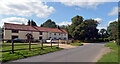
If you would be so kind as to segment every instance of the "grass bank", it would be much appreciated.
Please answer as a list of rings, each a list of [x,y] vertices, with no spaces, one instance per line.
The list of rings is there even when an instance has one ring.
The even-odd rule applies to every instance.
[[[101,64],[101,62],[103,62],[107,64],[112,64],[112,62],[117,62],[118,63],[119,62],[119,64],[120,64],[120,59],[119,57],[120,49],[120,45],[119,48],[116,44],[116,43],[111,42],[106,44],[105,45],[105,46],[110,48],[111,50],[112,48],[112,51],[104,55],[103,56],[101,59],[99,59],[97,64]],[[111,63],[106,63],[106,62],[110,62]],[[119,50],[119,51],[118,52],[118,50]],[[119,61],[118,61],[118,60],[119,60]]]
[[[14,54],[12,52],[3,52],[3,53],[0,53],[0,55],[2,55],[2,58],[0,58],[1,61],[3,62],[6,62],[11,60],[22,59],[22,58],[26,58],[31,56],[42,55],[42,54],[50,53],[50,52],[58,51],[58,50],[62,50],[62,48],[58,48],[54,46],[52,48],[51,47],[47,47],[42,49],[41,48],[38,48],[38,49],[31,49],[31,51],[28,50],[20,50],[20,51],[15,51]],[[23,48],[28,48],[29,47],[29,45],[15,46],[15,49],[23,49]],[[11,46],[4,46],[4,47],[2,47],[2,50],[0,50],[1,51],[3,50],[3,51],[5,51],[5,50],[11,50],[12,48]],[[39,43],[38,45],[31,45],[32,48],[34,48],[34,47],[40,47],[41,46]],[[2,45],[6,45],[8,44],[11,45],[11,43],[3,43]],[[17,44],[24,44],[24,43],[15,43],[15,45],[17,45]],[[26,44],[26,43],[25,43]],[[45,47],[45,46],[44,47]]]
[[[84,44],[80,42],[82,41],[77,41],[79,42],[70,43],[70,45],[75,46],[80,46]]]

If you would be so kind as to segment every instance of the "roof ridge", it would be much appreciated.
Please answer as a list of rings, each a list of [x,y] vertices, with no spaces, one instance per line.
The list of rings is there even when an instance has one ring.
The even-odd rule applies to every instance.
[[[17,26],[19,26],[19,27],[29,27],[31,30],[35,30],[35,31],[45,31],[45,32],[59,32],[59,33],[67,33],[65,29],[49,28],[48,27],[40,27],[40,26],[29,26],[29,25],[21,25],[22,24],[4,23],[4,25],[7,29],[18,29]],[[27,29],[19,29],[19,30],[27,30]],[[7,26],[9,26],[9,25],[12,26],[13,26],[8,28]],[[16,26],[15,28],[14,26]],[[14,27],[14,28],[13,27]]]
[[[16,25],[25,26],[30,26],[28,25],[24,25],[20,24],[8,23],[3,23],[6,24]]]

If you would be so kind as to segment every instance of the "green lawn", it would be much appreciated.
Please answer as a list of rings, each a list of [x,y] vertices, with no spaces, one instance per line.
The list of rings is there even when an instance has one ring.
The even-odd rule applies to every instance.
[[[70,45],[76,46],[80,46],[84,44],[80,43],[70,43]]]
[[[111,47],[109,48],[113,50],[112,51],[104,55],[103,56],[101,59],[99,59],[97,64],[102,64],[98,62],[118,62],[118,59],[119,59],[120,60],[120,59],[120,58],[117,57],[120,55],[118,53],[120,53],[120,45],[118,49],[118,46],[116,44],[116,43],[111,42],[104,45],[107,47]],[[105,63],[108,64],[113,64],[111,63]],[[120,62],[119,60],[119,64]],[[119,52],[118,51],[119,49]]]
[[[2,62],[6,62],[12,60],[21,59],[22,58],[26,58],[32,56],[45,54],[50,52],[59,51],[57,50],[62,50],[62,48],[58,48],[54,46],[53,46],[52,50],[51,47],[47,47],[42,50],[41,48],[35,49],[31,49],[31,51],[27,50],[25,50],[15,51],[14,55],[12,52],[6,52],[0,53],[1,56],[2,54],[2,58],[0,58],[1,61],[2,59]],[[19,46],[15,46],[15,49],[18,49],[29,48],[29,45],[23,45]],[[11,50],[13,48],[10,46],[6,46],[2,47],[2,49],[3,51],[7,50]],[[41,45],[39,44],[37,45],[31,45],[32,48],[39,47],[41,47]],[[7,45],[7,44],[11,45],[11,43],[4,43],[1,45]],[[20,44],[27,44],[25,43],[15,43],[15,45]],[[45,47],[45,46],[44,45],[44,47]],[[0,51],[1,51],[1,50],[0,49]]]

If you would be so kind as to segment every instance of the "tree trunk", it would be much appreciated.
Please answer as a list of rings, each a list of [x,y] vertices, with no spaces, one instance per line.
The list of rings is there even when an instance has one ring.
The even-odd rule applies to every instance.
[[[117,44],[120,45],[120,12],[118,12],[118,39]],[[118,8],[120,7],[120,1],[118,4]],[[118,10],[119,10],[120,9],[118,9]]]

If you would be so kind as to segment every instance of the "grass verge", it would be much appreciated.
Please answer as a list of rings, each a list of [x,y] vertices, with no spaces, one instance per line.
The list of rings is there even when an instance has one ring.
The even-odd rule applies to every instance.
[[[70,43],[70,45],[75,46],[80,46],[84,44],[80,43]]]
[[[118,53],[120,53],[120,51],[118,51],[120,49],[120,46],[117,46],[116,43],[113,43],[113,42],[107,43],[107,44],[105,44],[106,47],[108,47],[113,50],[112,51],[104,55],[104,54],[102,58],[98,60],[97,64],[101,64],[101,62],[103,62],[107,64],[112,64],[112,62],[115,62],[120,64],[120,61],[118,61],[120,59],[118,58],[119,57],[119,54]],[[107,62],[107,63],[106,62]],[[109,63],[108,63],[109,62]]]
[[[6,52],[0,53],[1,56],[2,54],[2,58],[0,58],[0,59],[2,62],[6,62],[12,60],[20,59],[25,58],[32,56],[40,55],[52,52],[64,49],[62,48],[58,48],[54,46],[51,48],[52,47],[48,47],[41,49],[42,48],[35,49],[31,49],[31,51],[27,50],[25,50],[15,51],[14,54],[11,52]],[[21,46],[15,46],[15,49],[22,49],[27,48],[30,46],[28,45],[23,45]],[[10,50],[13,48],[10,46],[4,46],[6,47],[2,47],[3,52],[4,51],[6,50]],[[32,48],[36,47],[40,47],[42,45],[37,44],[39,45],[31,45]],[[7,43],[6,43],[2,45],[7,45]],[[21,44],[19,43],[14,43],[17,44]],[[9,42],[8,44],[10,44]],[[22,44],[23,44],[23,43],[22,42]],[[44,47],[45,47],[45,46],[44,45]]]

